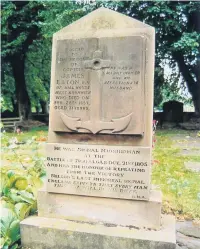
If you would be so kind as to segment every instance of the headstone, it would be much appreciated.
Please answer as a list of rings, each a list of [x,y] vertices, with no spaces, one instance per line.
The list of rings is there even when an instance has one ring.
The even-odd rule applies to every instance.
[[[100,20],[104,17],[100,11],[93,13],[86,17],[54,34],[52,65],[52,77],[49,142],[47,150],[47,188],[49,192],[119,198],[138,199],[149,199],[150,180],[152,124],[153,102],[154,29],[147,25],[112,12],[106,10],[108,21],[101,24]],[[67,137],[60,136],[57,132],[66,132]],[[130,140],[126,147],[121,138],[126,141]],[[114,30],[111,34],[109,29]],[[152,62],[147,64],[147,60]],[[85,140],[86,135],[89,139]],[[85,141],[81,144],[81,140]]]
[[[174,101],[169,101],[164,103],[163,106],[163,121],[172,122],[178,124],[183,122],[183,103],[176,101],[172,100]]]
[[[184,165],[186,168],[187,169],[193,172],[195,172],[200,173],[200,162],[185,162]],[[200,153],[198,152],[200,152],[198,149],[196,152],[197,157]]]
[[[46,163],[47,177],[46,187],[38,192],[38,211],[39,217],[26,220],[21,224],[22,232],[22,244],[31,248],[35,245],[47,248],[54,248],[52,244],[60,248],[112,248],[107,246],[113,244],[113,248],[163,248],[175,248],[175,233],[173,219],[165,216],[161,230],[161,195],[160,191],[151,190],[150,180],[151,170],[153,97],[154,53],[155,33],[153,28],[134,19],[104,8],[100,8],[54,34],[52,58],[50,119],[48,141],[46,148],[47,159]],[[54,228],[54,236],[51,244],[45,240],[53,234],[47,228]],[[66,242],[66,231],[73,235]],[[131,236],[125,234],[129,229],[133,229]],[[26,239],[31,228],[32,237]],[[148,229],[155,229],[154,233],[149,233]],[[41,234],[45,242],[39,242]],[[119,245],[122,236],[124,242]],[[111,230],[113,226],[117,226],[115,230]],[[86,232],[88,237],[82,236]],[[168,236],[164,236],[167,230]],[[135,231],[142,229],[139,233]],[[105,243],[101,243],[102,238]]]

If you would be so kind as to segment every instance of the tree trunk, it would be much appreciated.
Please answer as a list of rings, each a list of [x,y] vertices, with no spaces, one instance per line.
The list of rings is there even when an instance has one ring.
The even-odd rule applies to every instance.
[[[192,95],[195,108],[195,112],[200,118],[200,45],[199,48],[197,58],[197,63],[193,71],[194,74],[196,78],[195,87],[193,90],[193,94]],[[200,12],[198,8],[197,9],[190,12],[188,18],[188,28],[194,32],[195,30],[199,35],[200,31]]]
[[[195,113],[199,118],[200,116],[200,84],[197,84],[196,89],[193,94],[193,100],[195,109]]]
[[[46,101],[42,101],[41,99],[40,103],[42,110],[42,114],[48,114],[48,103]]]
[[[14,98],[11,99],[13,107],[13,112],[15,116],[19,116],[18,104],[17,101],[14,100]]]
[[[200,82],[198,82],[198,76],[196,82],[194,78],[191,74],[188,67],[185,63],[183,54],[179,51],[177,51],[172,53],[174,59],[177,63],[180,71],[187,85],[189,91],[192,96],[193,103],[195,108],[195,114],[198,116],[200,116]]]
[[[11,63],[13,74],[15,81],[16,92],[16,96],[18,104],[19,116],[26,120],[28,119],[31,113],[31,105],[26,86],[25,79],[25,60],[23,55],[18,54],[18,55],[13,56],[10,61]]]
[[[37,115],[38,113],[39,115],[39,111],[40,109],[38,105],[36,106],[35,107]]]

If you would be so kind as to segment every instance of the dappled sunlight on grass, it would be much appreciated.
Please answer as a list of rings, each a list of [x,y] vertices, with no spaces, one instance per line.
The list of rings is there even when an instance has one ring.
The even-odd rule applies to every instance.
[[[157,136],[157,143],[154,150],[154,160],[159,162],[153,165],[152,179],[152,183],[160,186],[163,193],[163,212],[175,214],[177,218],[183,219],[184,218],[200,218],[200,174],[192,172],[186,169],[183,162],[190,161],[200,161],[200,156],[184,156],[180,154],[180,149],[175,147],[174,144],[170,138],[172,134],[163,133],[159,132]]]

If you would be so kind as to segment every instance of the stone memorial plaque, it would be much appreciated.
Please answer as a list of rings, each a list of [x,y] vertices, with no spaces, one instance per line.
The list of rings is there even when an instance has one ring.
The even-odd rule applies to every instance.
[[[153,90],[154,44],[154,38],[155,32],[153,28],[136,20],[106,9],[101,9],[90,14],[54,34],[53,41],[51,79],[50,116],[47,151],[47,192],[114,198],[148,200],[150,185],[150,169],[152,138]]]
[[[54,131],[86,133],[121,134],[127,134],[144,135],[144,106],[146,105],[144,88],[146,81],[147,36],[139,33],[128,35],[120,35],[108,37],[106,35],[99,37],[76,38],[70,39],[70,36],[55,36],[54,49],[55,56],[52,62],[54,69],[52,72],[51,107],[51,114],[53,117],[50,130]]]
[[[70,194],[106,197],[129,199],[139,199],[144,200],[148,199],[150,182],[150,149],[143,147],[117,146],[93,145],[84,145],[49,143],[47,146],[47,158],[46,162],[47,172],[47,188],[48,192],[56,192]]]

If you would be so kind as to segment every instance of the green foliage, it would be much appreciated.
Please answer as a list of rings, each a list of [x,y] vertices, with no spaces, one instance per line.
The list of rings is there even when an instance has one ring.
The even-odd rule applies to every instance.
[[[13,102],[17,101],[16,100],[15,93],[15,84],[11,69],[9,63],[4,63],[6,64],[2,65],[2,75],[1,88],[2,94],[1,101],[1,105],[0,107],[2,112],[6,110],[14,111],[13,110]]]
[[[40,23],[40,27],[41,27],[44,38],[52,38],[53,33],[54,33],[73,22],[84,16],[89,11],[92,9],[88,10],[86,7],[85,9],[83,4],[78,4],[77,5],[75,1],[62,1],[62,0],[58,2],[56,1],[51,2],[47,1],[43,1],[45,8],[42,12],[41,10],[40,16],[44,21]]]
[[[18,56],[26,56],[25,71],[25,78],[29,96],[32,107],[35,107],[40,110],[41,101],[45,102],[49,102],[50,80],[51,48],[51,40],[52,36],[55,32],[86,14],[87,10],[83,8],[83,4],[77,4],[73,1],[61,1],[57,2],[39,1],[24,1],[24,3],[17,3],[16,5],[11,2],[3,2],[2,7],[2,56],[4,62],[3,65],[3,73],[4,77],[2,91],[2,98],[1,103],[2,111],[7,110],[13,110],[13,103],[17,100],[16,95],[14,81],[11,69],[8,62],[14,54],[18,54]],[[26,47],[29,42],[31,34],[35,34],[36,29],[39,33],[32,43],[28,45],[28,50]]]
[[[50,75],[51,49],[51,45],[48,39],[44,40],[38,41],[34,41],[32,45],[30,46],[29,51],[27,54],[26,65],[26,76],[25,74],[26,79],[29,96],[30,97],[32,106],[37,107],[41,106],[40,105],[40,101],[48,102],[49,100],[50,84]]]
[[[12,55],[18,53],[23,53],[24,45],[29,37],[30,34],[37,25],[40,20],[36,13],[38,9],[43,7],[39,1],[25,1],[20,3],[7,1],[3,1],[2,4],[2,12],[1,10],[2,16],[2,57],[6,59]],[[11,32],[12,29],[12,34]]]
[[[187,103],[188,96],[184,94],[187,86],[193,98],[197,91],[198,92],[200,87],[198,79],[199,71],[197,61],[197,56],[199,56],[200,50],[200,36],[197,30],[199,21],[198,16],[200,16],[200,3],[196,1],[191,2],[165,1],[96,1],[96,6],[98,7],[102,5],[118,11],[140,20],[156,28],[156,57],[155,80],[155,105],[159,106],[165,101],[172,99],[180,100]],[[163,70],[164,70],[166,66],[170,67],[169,76],[164,78]],[[175,56],[174,52],[180,52],[182,56]],[[187,67],[180,67],[181,64]],[[199,99],[197,95],[194,99]],[[186,70],[188,74],[184,74]]]
[[[19,157],[17,151],[21,146],[17,138],[10,138],[6,133],[2,133],[2,142],[3,146],[2,151],[4,153],[8,153],[11,151],[15,157],[10,158],[14,161],[8,165],[1,167],[1,184],[0,188],[1,200],[1,213],[3,214],[1,220],[1,248],[17,248],[20,244],[20,239],[19,222],[28,216],[28,215],[33,214],[37,211],[37,190],[42,187],[43,183],[43,179],[45,175],[44,166],[43,167],[44,162],[43,158],[38,156],[33,153],[38,150],[38,142],[35,141],[36,137],[33,137],[27,140],[26,141],[26,146],[28,146],[32,149],[33,159],[32,157],[33,164],[29,166],[24,165],[23,161]],[[17,163],[20,161],[20,164]]]
[[[188,33],[184,32],[181,37],[179,41],[175,42],[172,46],[172,49],[179,51],[180,51],[184,50],[187,55],[193,56],[197,56],[199,52],[200,36],[197,32]]]
[[[198,72],[197,57],[199,54],[200,35],[196,28],[197,19],[193,18],[194,14],[200,12],[200,3],[195,1],[186,2],[166,1],[81,1],[25,1],[16,6],[13,2],[7,1],[2,2],[2,47],[3,69],[2,98],[2,110],[13,110],[13,103],[17,101],[15,90],[13,76],[7,60],[14,54],[22,52],[27,40],[34,29],[37,29],[38,35],[33,39],[33,43],[29,45],[26,54],[25,78],[32,107],[40,108],[40,101],[49,102],[50,69],[51,51],[51,40],[53,33],[59,30],[99,7],[103,6],[120,12],[135,18],[155,27],[156,31],[156,58],[155,81],[155,105],[159,106],[165,101],[172,99],[180,100],[185,102],[188,96],[184,96],[185,89],[187,84],[189,91],[194,94],[199,84],[197,81],[198,77]],[[183,71],[179,66],[177,59],[173,54],[179,51],[182,56],[180,61],[185,64],[188,71],[189,79],[184,78]],[[164,77],[164,69],[166,65],[170,67],[169,77]]]
[[[3,208],[5,207],[1,208],[1,214],[2,214],[0,223],[1,235],[1,248],[5,249],[10,247],[11,248],[17,248],[18,246],[17,242],[19,241],[20,237],[20,231],[19,222],[20,222],[16,215],[15,211],[10,208]]]

